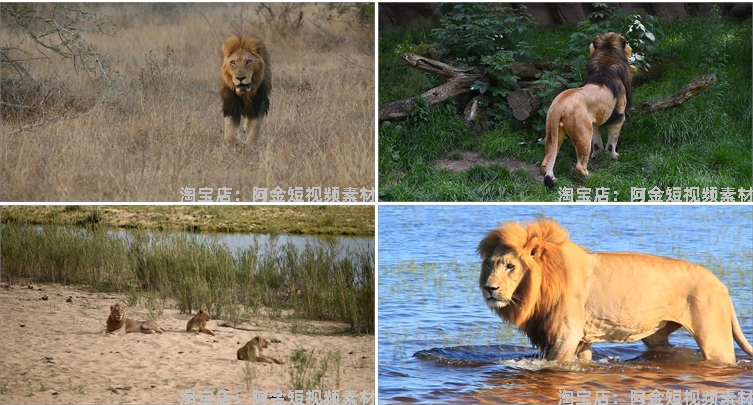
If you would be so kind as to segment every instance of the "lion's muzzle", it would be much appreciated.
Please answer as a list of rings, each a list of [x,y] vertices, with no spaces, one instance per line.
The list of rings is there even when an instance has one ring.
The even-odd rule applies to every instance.
[[[492,309],[502,308],[508,305],[510,301],[510,299],[499,298],[497,294],[498,287],[487,285],[483,286],[483,293],[487,306]]]

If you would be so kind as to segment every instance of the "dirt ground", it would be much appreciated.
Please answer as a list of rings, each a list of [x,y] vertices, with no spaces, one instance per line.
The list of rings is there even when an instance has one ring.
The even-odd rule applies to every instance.
[[[460,159],[442,159],[436,160],[434,166],[441,168],[447,168],[455,173],[459,173],[475,166],[488,166],[497,165],[507,167],[511,173],[517,170],[524,170],[529,173],[538,181],[543,181],[543,177],[538,166],[528,163],[508,158],[491,160],[482,158],[475,152],[463,151]]]
[[[321,398],[337,389],[341,401],[350,394],[361,404],[362,391],[372,396],[375,389],[375,340],[373,335],[359,336],[330,333],[343,326],[335,323],[300,322],[294,326],[307,334],[292,334],[290,322],[259,319],[235,328],[220,326],[224,321],[214,319],[208,324],[217,336],[185,332],[186,323],[192,316],[167,308],[156,320],[164,330],[163,334],[130,333],[126,335],[105,334],[105,323],[112,305],[123,297],[56,285],[4,284],[0,285],[0,403],[26,404],[47,403],[61,404],[108,403],[180,403],[193,394],[197,404],[203,396],[211,403],[220,403],[222,397],[229,398],[229,403],[252,404],[254,390],[265,391],[268,400],[277,389],[286,399],[292,387],[289,356],[298,348],[313,349],[316,356],[322,359],[328,353],[340,352],[339,368],[330,357]],[[244,372],[246,363],[236,359],[236,351],[257,334],[274,341],[264,354],[287,361],[285,365],[254,363]],[[147,311],[140,306],[127,311],[130,319],[147,320]]]

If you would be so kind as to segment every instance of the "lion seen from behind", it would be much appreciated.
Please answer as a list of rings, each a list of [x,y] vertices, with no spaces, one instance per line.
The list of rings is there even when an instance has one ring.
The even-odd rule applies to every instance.
[[[126,318],[126,306],[118,302],[110,307],[111,311],[106,323],[107,325],[107,332],[111,334],[116,334],[121,331],[125,333],[139,332],[152,334],[155,333],[163,333],[163,329],[154,321],[138,321]]]
[[[221,68],[221,75],[222,79],[220,93],[223,103],[224,129],[224,137],[227,143],[232,146],[239,142],[252,146],[260,134],[263,118],[267,115],[270,103],[269,98],[271,90],[271,67],[268,53],[265,45],[260,39],[240,34],[226,39],[222,45],[223,61]]]
[[[576,153],[576,170],[582,175],[588,175],[587,163],[599,150],[605,150],[613,158],[618,158],[617,143],[632,97],[631,76],[628,59],[633,51],[623,36],[611,32],[595,37],[590,45],[590,56],[585,72],[584,84],[581,88],[565,90],[556,97],[549,108],[546,119],[545,157],[541,165],[542,172],[545,176],[545,184],[552,189],[555,179],[553,172],[557,154],[567,134],[573,143]],[[607,127],[608,139],[606,150],[603,146],[600,127]]]
[[[638,253],[592,253],[571,241],[566,231],[553,220],[542,218],[530,223],[507,222],[487,234],[478,247],[482,262],[479,284],[487,307],[503,319],[517,326],[549,360],[566,361],[576,358],[591,360],[591,343],[604,341],[623,342],[643,341],[649,348],[669,346],[668,336],[682,326],[687,330],[697,343],[705,360],[725,364],[736,363],[733,340],[749,355],[753,355],[753,349],[743,335],[727,288],[712,272],[705,268],[685,261]]]

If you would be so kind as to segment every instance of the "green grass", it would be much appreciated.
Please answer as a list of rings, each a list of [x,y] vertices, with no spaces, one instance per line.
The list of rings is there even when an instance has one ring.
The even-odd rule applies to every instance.
[[[2,206],[2,223],[16,223],[30,225],[88,226],[93,224],[113,228],[159,231],[214,232],[235,233],[274,233],[332,235],[374,235],[374,208],[367,206],[306,206],[291,207],[269,206],[70,206]]]
[[[283,310],[291,310],[293,318],[347,322],[352,331],[358,333],[374,333],[374,252],[365,250],[349,251],[343,257],[335,244],[310,244],[301,249],[290,243],[275,250],[268,249],[263,254],[258,243],[232,252],[228,247],[220,243],[185,234],[151,234],[135,231],[130,238],[125,238],[102,227],[92,227],[85,229],[57,226],[29,227],[9,222],[2,229],[1,257],[3,265],[2,281],[23,278],[37,282],[85,285],[94,290],[126,294],[130,306],[141,300],[150,313],[158,317],[167,300],[173,300],[180,312],[191,313],[200,308],[208,308],[214,317],[236,322],[241,318],[239,307],[248,312],[260,311],[280,317]]]
[[[541,180],[522,170],[510,171],[503,166],[476,167],[457,174],[434,166],[436,159],[457,157],[459,151],[473,151],[487,159],[511,158],[538,168],[544,156],[544,146],[538,142],[545,134],[536,130],[533,122],[523,123],[511,118],[503,122],[483,121],[479,124],[468,124],[458,115],[459,105],[455,101],[436,108],[420,108],[405,122],[383,122],[379,128],[379,198],[383,201],[558,201],[558,187],[610,188],[610,200],[629,201],[631,188],[712,187],[751,188],[751,119],[751,22],[692,18],[662,22],[666,36],[661,50],[663,59],[669,62],[662,77],[634,90],[633,103],[668,96],[697,76],[716,72],[717,82],[695,98],[676,108],[640,117],[628,116],[618,143],[619,160],[615,161],[602,154],[589,162],[590,176],[584,178],[574,169],[575,151],[570,140],[565,142],[557,158],[554,171],[557,178],[555,190],[548,190]],[[419,22],[411,27],[380,32],[379,53],[379,102],[382,103],[419,95],[443,80],[400,64],[397,59],[399,54],[412,51],[417,45],[432,42],[430,25]],[[554,60],[575,28],[571,26],[537,30],[532,33],[529,41],[544,60]]]

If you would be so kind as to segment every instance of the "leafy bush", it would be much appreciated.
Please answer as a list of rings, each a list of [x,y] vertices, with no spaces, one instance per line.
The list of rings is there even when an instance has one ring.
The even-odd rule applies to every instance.
[[[586,20],[577,24],[577,31],[572,34],[568,40],[569,52],[567,56],[571,59],[580,59],[577,65],[583,65],[588,58],[588,46],[596,36],[607,32],[614,32],[624,35],[632,49],[630,63],[640,67],[649,67],[651,62],[656,59],[659,53],[658,48],[662,41],[664,34],[658,20],[654,16],[643,13],[629,13],[623,9],[603,3],[595,3],[593,8],[597,9],[589,15]]]
[[[501,53],[511,56],[516,56],[527,49],[523,40],[526,31],[534,27],[533,16],[524,12],[526,7],[522,6],[517,10],[497,4],[479,3],[465,3],[461,4],[443,4],[439,9],[443,16],[440,20],[442,27],[432,31],[436,38],[440,52],[454,60],[457,64],[474,65],[483,64],[482,58]]]

